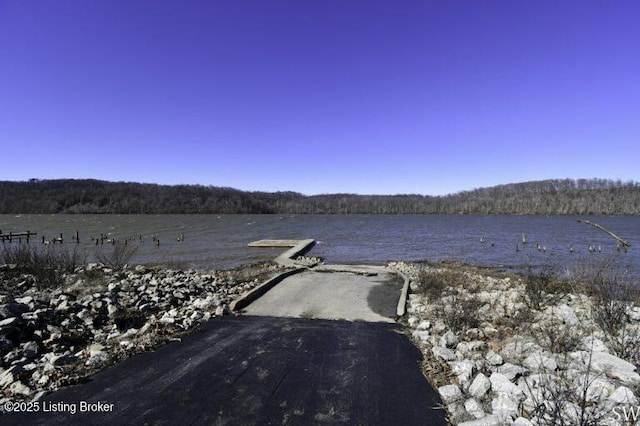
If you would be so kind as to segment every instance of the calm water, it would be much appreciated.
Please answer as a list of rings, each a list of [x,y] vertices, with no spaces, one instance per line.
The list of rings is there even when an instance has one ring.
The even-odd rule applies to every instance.
[[[294,239],[315,238],[318,242],[309,255],[322,256],[330,263],[380,263],[390,260],[455,260],[473,264],[511,268],[529,264],[533,266],[546,265],[566,266],[576,259],[587,256],[611,257],[625,267],[637,271],[640,264],[640,217],[591,217],[585,218],[604,226],[633,244],[627,253],[616,251],[616,240],[606,234],[576,221],[585,217],[555,216],[551,217],[529,216],[321,215],[0,215],[0,228],[3,232],[32,230],[38,233],[34,243],[41,243],[42,235],[48,239],[64,234],[66,244],[71,243],[71,236],[79,231],[82,245],[91,255],[96,248],[91,238],[106,234],[111,238],[143,238],[133,263],[176,261],[198,268],[227,268],[243,263],[274,258],[281,250],[247,248],[249,242],[261,239]],[[525,233],[529,243],[515,248]],[[603,251],[589,254],[589,244]],[[546,252],[536,250],[537,243],[546,248]],[[176,241],[179,234],[184,234],[184,242]],[[153,242],[154,236],[160,240],[160,247]],[[573,255],[568,249],[573,246]]]

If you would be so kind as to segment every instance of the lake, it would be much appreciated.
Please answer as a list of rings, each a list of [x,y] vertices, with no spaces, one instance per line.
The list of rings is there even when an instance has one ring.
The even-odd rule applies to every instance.
[[[30,230],[39,234],[31,242],[41,244],[43,235],[46,239],[58,237],[62,232],[66,244],[72,244],[72,236],[78,230],[82,247],[91,255],[96,250],[95,239],[103,234],[116,239],[132,238],[140,246],[132,263],[174,262],[200,269],[224,269],[244,263],[270,259],[278,255],[282,250],[247,248],[249,242],[261,239],[296,239],[313,238],[318,242],[308,255],[324,257],[329,263],[383,263],[390,260],[452,260],[478,265],[516,269],[530,266],[553,265],[563,267],[587,256],[610,259],[636,274],[640,261],[640,217],[504,216],[416,215],[0,215],[0,230],[5,233]],[[632,244],[628,252],[617,251],[617,241],[605,233],[581,223],[576,219],[586,219],[604,226]],[[529,244],[521,244],[523,233]],[[177,241],[182,234],[185,241]],[[595,250],[589,253],[589,245]],[[158,246],[153,239],[161,241]]]

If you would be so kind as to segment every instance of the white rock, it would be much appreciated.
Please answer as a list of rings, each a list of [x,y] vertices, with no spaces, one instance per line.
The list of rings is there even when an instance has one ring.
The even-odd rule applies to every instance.
[[[415,328],[416,324],[419,322],[419,318],[415,317],[416,316],[412,316],[408,319],[407,323],[408,322],[409,327],[414,328]]]
[[[596,337],[592,335],[593,336],[587,336],[581,340],[584,348],[588,353],[588,351],[599,352],[604,352],[609,353],[609,349],[608,349],[603,341]]]
[[[533,426],[533,423],[529,420],[522,417],[518,417],[512,424],[512,426]]]
[[[638,400],[634,394],[632,390],[624,386],[620,386],[610,395],[609,399],[619,404],[625,404],[636,405],[638,404]]]
[[[465,331],[465,333],[466,337],[472,339],[477,339],[481,338],[483,333],[482,332],[480,329],[476,328],[471,328]]]
[[[479,404],[477,400],[476,400],[472,398],[465,401],[465,409],[469,415],[473,416],[474,418],[478,419],[482,418],[486,416],[486,414],[483,410],[481,405]]]
[[[106,337],[106,340],[110,340],[119,337],[121,333],[119,332],[115,326],[114,327],[111,332],[108,333]]]
[[[198,298],[196,299],[192,302],[193,306],[197,309],[208,309],[213,303],[213,302],[209,295],[207,298],[201,299],[203,298]]]
[[[521,389],[513,383],[504,375],[500,373],[494,372],[489,378],[491,383],[491,387],[492,391],[499,395],[504,395],[508,397],[516,399],[520,399],[524,397],[524,395]]]
[[[465,409],[463,401],[461,400],[447,404],[446,408],[448,413],[449,420],[453,423],[458,423],[462,419],[467,417],[468,415]]]
[[[476,294],[477,299],[482,302],[491,303],[494,299],[494,298],[493,294],[487,291],[481,291]]]
[[[151,328],[152,324],[152,322],[151,321],[147,321],[138,331],[137,334],[140,336],[144,334]]]
[[[29,296],[23,296],[25,297],[15,298],[15,302],[20,304],[29,305],[32,301],[33,303],[33,297]]]
[[[439,357],[445,360],[446,361],[452,361],[456,359],[455,353],[450,349],[438,346],[434,346],[432,349],[434,356]]]
[[[69,308],[69,304],[67,300],[65,299],[57,305],[56,310],[63,312],[67,311]]]
[[[90,357],[95,355],[100,352],[104,351],[105,348],[106,347],[99,343],[94,343],[87,347],[87,351]]]
[[[416,328],[419,330],[426,330],[430,328],[431,327],[431,323],[429,321],[423,320],[424,321],[420,322]]]
[[[9,389],[13,394],[18,394],[28,396],[32,394],[33,392],[30,388],[18,381],[12,383]]]
[[[557,389],[561,379],[553,374],[545,373],[534,373],[536,374],[531,374],[525,377],[521,377],[518,381],[518,386],[526,398],[524,405],[531,409],[536,405],[531,406],[527,402],[533,402],[546,400],[549,393]]]
[[[109,360],[109,356],[106,352],[102,351],[98,351],[93,353],[92,353],[89,358],[86,362],[85,364],[89,366],[94,365],[101,365],[105,363]]]
[[[17,321],[17,317],[10,317],[0,321],[0,327],[12,324]]]
[[[503,364],[504,361],[501,355],[497,353],[492,350],[491,350],[486,354],[485,358],[490,365],[497,366]]]
[[[23,369],[27,371],[32,371],[36,369],[37,368],[37,364],[33,363],[29,363],[22,366]]]
[[[441,337],[439,342],[440,346],[449,348],[453,347],[458,343],[458,339],[456,335],[450,330],[449,330],[442,336]]]
[[[581,409],[575,404],[571,402],[564,401],[561,407],[561,418],[565,421],[562,423],[572,425],[576,425],[580,424],[580,417],[579,413],[581,413]]]
[[[579,351],[568,354],[579,363],[583,363],[586,369],[589,362],[589,357],[591,362],[591,366],[595,371],[603,373],[610,377],[618,379],[634,386],[640,385],[640,375],[635,371],[636,367],[632,364],[611,354],[603,352],[595,352],[590,355],[584,351]]]
[[[438,387],[438,391],[442,399],[445,404],[450,404],[454,402],[462,400],[463,396],[458,386],[454,385],[446,385],[439,388]]]
[[[518,416],[519,412],[518,402],[513,399],[507,395],[501,394],[494,398],[491,403],[492,409],[492,413],[496,415],[502,419],[509,421]]]
[[[494,327],[490,326],[487,326],[482,330],[485,336],[492,337],[497,335],[498,334],[498,330]]]
[[[586,394],[585,396],[587,401],[592,402],[597,402],[607,398],[614,392],[615,388],[612,384],[603,378],[599,377],[587,379],[585,375],[581,380],[574,381],[581,387],[579,388],[584,388],[584,384],[588,379],[588,384]]]
[[[469,354],[473,352],[477,352],[481,350],[485,347],[485,342],[476,340],[477,341],[464,342],[460,342],[456,347],[456,351],[457,351],[464,355]]]
[[[38,320],[38,314],[35,312],[26,312],[21,314],[22,319],[25,320],[29,321],[34,320]]]
[[[429,342],[430,332],[426,330],[417,330],[412,333],[412,335],[414,338],[423,342]]]
[[[66,365],[73,363],[77,359],[75,355],[71,354],[63,354],[61,355],[53,355],[49,357],[49,361],[51,364],[55,366]]]
[[[480,419],[463,422],[458,424],[458,426],[503,426],[504,424],[502,420],[498,416],[494,415],[490,415]]]
[[[16,367],[12,367],[0,373],[0,387],[4,388],[5,387],[15,381],[15,377],[14,377],[13,373],[16,369]]]
[[[167,317],[166,315],[159,319],[159,321],[160,323],[165,324],[171,324],[175,323],[175,318],[168,316]]]
[[[472,360],[463,360],[461,361],[455,361],[449,363],[451,370],[457,377],[460,384],[463,385],[471,380],[475,364]]]
[[[520,340],[506,344],[502,349],[501,352],[503,356],[510,360],[518,360],[526,356],[535,351],[541,350],[541,347],[534,342],[528,341],[521,339]]]
[[[523,366],[533,371],[555,371],[558,367],[556,361],[552,358],[546,355],[543,352],[539,351],[533,353],[525,358],[522,363]]]
[[[579,324],[579,320],[576,315],[574,310],[566,304],[561,304],[556,307],[556,312],[558,316],[562,319],[564,323],[570,326],[575,326]]]
[[[487,393],[491,386],[491,381],[482,373],[478,373],[468,389],[468,393],[475,398],[480,399]]]
[[[108,304],[107,306],[108,316],[111,318],[113,318],[116,314],[118,312],[118,308],[114,305],[112,304]]]
[[[517,379],[515,378],[524,374],[529,370],[520,366],[515,365],[511,363],[505,363],[497,368],[497,372],[502,374],[507,377],[511,381]]]
[[[22,345],[22,349],[26,356],[31,357],[33,357],[38,354],[39,350],[37,343],[33,341],[28,341],[30,342],[27,342]]]

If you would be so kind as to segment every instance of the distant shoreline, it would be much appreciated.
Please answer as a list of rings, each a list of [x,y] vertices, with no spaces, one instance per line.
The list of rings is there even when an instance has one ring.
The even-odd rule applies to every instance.
[[[294,192],[254,192],[222,187],[195,185],[162,185],[125,182],[111,182],[88,179],[33,180],[25,182],[0,181],[0,214],[388,214],[507,215],[640,215],[640,183],[598,179],[559,179],[517,183],[465,191],[443,196],[434,196],[414,194],[384,195],[335,194],[305,195]]]

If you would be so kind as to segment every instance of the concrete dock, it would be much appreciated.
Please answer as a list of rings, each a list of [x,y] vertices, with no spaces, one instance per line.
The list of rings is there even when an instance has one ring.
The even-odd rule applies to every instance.
[[[281,247],[289,249],[274,259],[274,261],[284,266],[298,266],[294,259],[305,253],[312,248],[315,243],[315,239],[289,240],[264,239],[249,243],[247,247],[262,247],[266,248]]]

